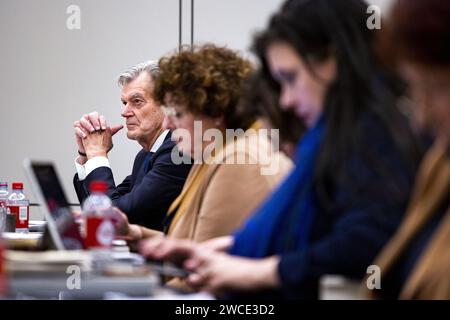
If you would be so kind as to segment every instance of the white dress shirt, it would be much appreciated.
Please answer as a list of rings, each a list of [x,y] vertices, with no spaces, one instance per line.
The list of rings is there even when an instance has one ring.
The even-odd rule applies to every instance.
[[[88,175],[94,170],[100,167],[106,167],[110,168],[110,164],[107,157],[100,156],[94,157],[90,159],[83,165],[78,162],[79,156],[74,160],[75,164],[76,170],[78,174],[78,179],[81,181],[85,179],[87,175]],[[164,141],[169,131],[168,129],[165,129],[156,140],[152,146],[149,152],[156,152],[160,148]]]

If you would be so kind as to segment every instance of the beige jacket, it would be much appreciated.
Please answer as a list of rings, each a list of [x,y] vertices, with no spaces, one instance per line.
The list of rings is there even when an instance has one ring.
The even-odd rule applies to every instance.
[[[244,221],[261,203],[281,181],[292,168],[292,162],[287,157],[280,153],[274,153],[267,159],[271,151],[271,144],[265,135],[253,134],[246,138],[242,137],[233,143],[229,143],[211,160],[212,164],[197,164],[193,166],[180,196],[187,202],[183,204],[183,200],[177,199],[169,211],[178,209],[169,229],[168,236],[176,238],[189,239],[198,242],[221,236],[230,234],[239,227]],[[243,164],[230,164],[239,160],[245,160]],[[273,172],[268,172],[270,168],[274,168]],[[265,161],[270,159],[270,165]],[[179,206],[175,205],[178,200]]]
[[[193,166],[180,195],[174,202],[168,213],[176,210],[176,214],[169,229],[168,237],[183,239],[188,239],[198,242],[230,234],[242,225],[246,219],[280,183],[292,168],[292,161],[281,153],[273,153],[270,157],[270,164],[265,162],[261,163],[261,158],[271,154],[271,145],[266,136],[254,134],[249,136],[247,140],[240,138],[237,142],[227,144],[214,158],[213,164],[198,164]],[[190,291],[190,287],[181,279],[175,278],[166,283],[171,286]],[[245,159],[245,164],[229,164],[238,159]],[[266,172],[268,168],[276,168],[275,172]]]
[[[387,274],[405,250],[412,239],[426,224],[446,201],[448,206],[450,193],[450,159],[448,152],[447,144],[437,142],[427,154],[422,164],[417,177],[414,193],[406,217],[397,232],[380,254],[374,263],[381,268],[381,286],[383,286],[383,275]],[[429,241],[404,285],[399,296],[400,299],[450,299],[450,207],[446,213]],[[373,298],[378,298],[376,291],[366,290],[367,296]]]

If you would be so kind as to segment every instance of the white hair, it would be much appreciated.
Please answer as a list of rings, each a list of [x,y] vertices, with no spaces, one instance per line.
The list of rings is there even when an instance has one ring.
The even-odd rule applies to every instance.
[[[123,73],[118,77],[118,83],[120,87],[122,87],[132,81],[136,79],[141,73],[145,71],[151,76],[154,81],[159,74],[159,70],[158,61],[153,60],[149,60],[138,64],[133,66],[129,68]]]

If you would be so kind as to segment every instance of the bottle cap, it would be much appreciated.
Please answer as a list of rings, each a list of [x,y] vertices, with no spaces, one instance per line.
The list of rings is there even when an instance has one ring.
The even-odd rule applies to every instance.
[[[107,186],[106,182],[102,181],[92,181],[90,185],[90,191],[93,192],[100,192],[105,193],[107,190]]]
[[[15,182],[12,184],[12,188],[17,190],[18,189],[23,190],[23,183],[19,182]]]
[[[0,187],[7,187],[8,185],[8,183],[6,182],[0,182]]]

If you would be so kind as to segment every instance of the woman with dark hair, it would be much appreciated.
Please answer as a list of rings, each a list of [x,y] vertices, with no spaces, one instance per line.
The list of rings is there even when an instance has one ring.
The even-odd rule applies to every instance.
[[[278,130],[278,141],[274,143],[279,146],[280,150],[285,153],[288,157],[293,158],[295,155],[295,148],[298,142],[305,131],[305,126],[295,117],[295,113],[290,110],[282,110],[278,104],[280,87],[273,79],[265,77],[260,71],[256,71],[250,78],[246,84],[244,93],[238,108],[237,113],[246,118],[254,118],[255,116],[262,121],[264,127],[270,130],[274,129]]]
[[[420,156],[408,123],[396,107],[396,97],[387,76],[377,62],[372,47],[373,31],[366,28],[366,4],[359,0],[300,0],[286,2],[271,19],[268,28],[255,39],[255,50],[262,63],[262,70],[281,86],[280,105],[285,109],[291,109],[308,129],[297,147],[296,168],[286,180],[233,237],[198,247],[188,242],[152,241],[143,246],[143,252],[153,257],[185,262],[185,267],[196,272],[187,279],[194,286],[217,294],[230,293],[239,298],[246,295],[281,298],[318,298],[318,279],[325,274],[339,274],[350,278],[361,279],[374,258],[391,236],[400,222],[408,199],[416,166]],[[229,254],[211,251],[227,248]]]
[[[381,278],[381,289],[368,292],[369,296],[388,299],[450,299],[450,170],[450,5],[449,1],[433,0],[398,0],[394,5],[381,38],[381,53],[400,69],[405,78],[409,82],[412,95],[417,104],[415,110],[416,119],[423,129],[432,134],[434,142],[422,161],[416,180],[414,191],[406,216],[397,232],[375,261],[382,271]]]

